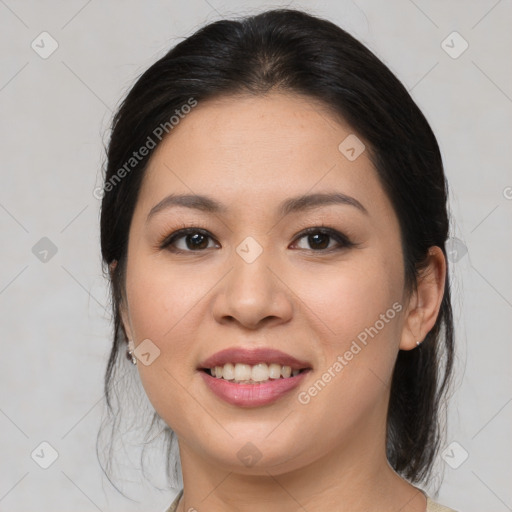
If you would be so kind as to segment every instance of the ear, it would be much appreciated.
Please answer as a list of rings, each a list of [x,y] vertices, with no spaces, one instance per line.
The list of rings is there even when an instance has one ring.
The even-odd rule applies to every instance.
[[[118,263],[117,260],[114,260],[110,263],[109,263],[108,267],[110,278],[111,280],[113,277],[113,275]]]
[[[446,261],[442,250],[436,246],[431,246],[428,252],[428,266],[423,270],[418,278],[417,289],[411,296],[405,316],[399,349],[404,350],[410,350],[416,348],[418,342],[422,342],[428,333],[434,327],[439,311],[444,293],[446,273]]]
[[[119,305],[119,311],[121,319],[121,325],[124,331],[128,341],[133,340],[133,333],[130,322],[129,318],[129,314],[124,300],[123,299]]]
[[[127,308],[124,299],[122,299],[119,305],[119,311],[121,318],[121,326],[126,336],[128,341],[133,340],[133,336]],[[117,260],[113,260],[109,265],[109,272],[111,279],[115,270],[117,266]]]

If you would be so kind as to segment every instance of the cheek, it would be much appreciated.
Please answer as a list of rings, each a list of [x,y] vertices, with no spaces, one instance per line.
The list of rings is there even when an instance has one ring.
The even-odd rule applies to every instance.
[[[307,322],[314,336],[313,342],[318,356],[318,377],[328,382],[325,389],[321,383],[316,388],[322,390],[320,400],[315,399],[318,408],[322,408],[333,403],[346,406],[336,410],[363,410],[379,398],[385,390],[382,383],[389,382],[398,350],[401,316],[404,306],[400,303],[401,291],[400,266],[383,258],[381,252],[376,251],[374,258],[369,253],[364,257],[325,271],[320,271],[312,278],[306,279],[297,274],[291,286],[306,306],[301,309],[308,318]],[[287,278],[292,282],[291,274]]]
[[[310,323],[314,325],[315,349],[319,357],[319,364],[314,376],[297,399],[301,405],[299,411],[313,417],[324,426],[324,435],[326,443],[335,443],[356,433],[366,421],[371,425],[375,420],[374,411],[379,411],[380,417],[385,417],[386,399],[398,349],[401,312],[403,308],[392,271],[382,272],[380,265],[367,265],[364,269],[353,266],[346,272],[338,271],[329,276],[316,277],[296,291],[306,304]]]
[[[209,288],[208,281],[203,274],[193,271],[185,266],[173,265],[165,262],[165,254],[160,258],[150,258],[144,255],[138,257],[134,255],[127,270],[127,280],[126,287],[132,325],[135,332],[135,338],[139,341],[146,338],[154,339],[156,343],[172,336],[173,331],[179,330],[180,326],[178,322],[190,312],[201,296],[203,297]]]
[[[135,256],[129,263],[127,270],[126,292],[128,300],[130,320],[136,345],[147,339],[151,340],[160,351],[158,356],[148,367],[138,362],[137,366],[141,380],[149,399],[159,414],[165,417],[165,411],[172,410],[185,403],[186,399],[181,386],[188,386],[184,379],[189,378],[194,367],[191,355],[197,323],[201,320],[194,316],[200,308],[200,301],[213,284],[210,279],[182,268],[140,257]]]
[[[378,323],[379,330],[391,334],[392,330],[396,335],[395,322],[390,322],[398,316],[392,305],[402,297],[401,288],[400,269],[396,263],[388,262],[375,251],[375,257],[369,253],[334,266],[316,270],[314,274],[304,271],[299,273],[295,269],[283,277],[303,303],[302,314],[307,315],[309,323],[314,325],[314,331],[319,334],[319,343],[324,343],[330,349],[341,349],[359,334],[379,321],[381,315],[385,315],[385,329]],[[385,313],[392,308],[388,315]]]

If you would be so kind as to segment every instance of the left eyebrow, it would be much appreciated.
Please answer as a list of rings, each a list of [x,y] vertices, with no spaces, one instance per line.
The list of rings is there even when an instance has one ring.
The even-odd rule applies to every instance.
[[[299,196],[285,200],[280,206],[279,210],[282,216],[297,212],[308,210],[326,205],[335,204],[349,205],[355,207],[365,214],[369,216],[367,209],[355,198],[339,192],[333,193],[318,193]]]

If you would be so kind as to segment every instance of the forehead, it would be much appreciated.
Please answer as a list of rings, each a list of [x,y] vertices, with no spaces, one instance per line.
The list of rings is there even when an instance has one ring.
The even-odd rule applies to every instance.
[[[300,96],[281,93],[274,93],[263,96],[246,96],[223,97],[200,103],[175,126],[170,134],[160,145],[152,159],[156,160],[170,149],[175,157],[183,158],[187,156],[197,159],[211,155],[235,162],[237,158],[250,157],[259,161],[264,160],[273,167],[282,164],[285,160],[298,161],[309,154],[308,162],[318,164],[325,160],[333,160],[339,156],[338,148],[340,135],[351,133],[348,125],[336,121],[333,114],[322,104],[315,100]],[[193,156],[187,153],[193,143],[195,149]],[[244,161],[245,166],[251,162]],[[321,153],[324,157],[319,161]]]
[[[363,151],[356,159],[349,159],[340,149],[340,144],[356,136],[351,127],[319,101],[302,96],[279,93],[273,93],[265,96],[236,96],[201,102],[175,126],[154,152],[144,178],[142,198],[151,196],[153,202],[171,192],[204,194],[222,196],[226,202],[257,202],[282,201],[283,197],[315,192],[338,191],[353,196],[365,196],[372,201],[386,201],[367,151]]]

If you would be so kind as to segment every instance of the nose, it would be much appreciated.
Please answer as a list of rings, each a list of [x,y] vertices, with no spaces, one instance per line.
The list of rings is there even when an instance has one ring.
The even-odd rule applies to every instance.
[[[237,253],[233,254],[233,267],[220,284],[213,306],[213,316],[220,324],[236,323],[247,329],[254,330],[270,324],[276,325],[288,322],[292,317],[293,311],[292,292],[279,276],[276,262],[271,259],[270,251],[263,250],[254,261],[250,262]]]

